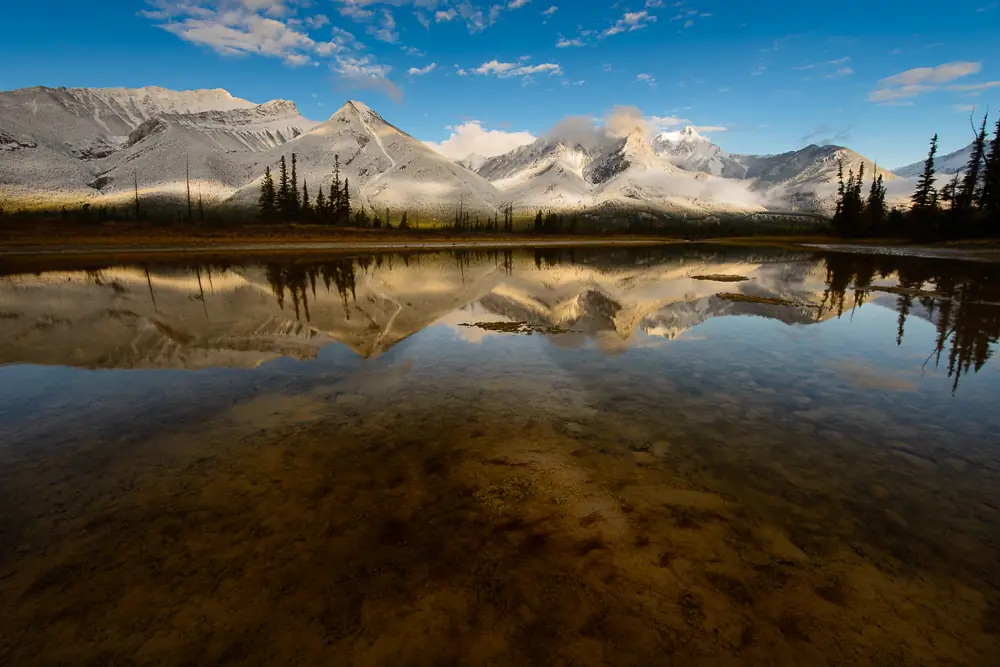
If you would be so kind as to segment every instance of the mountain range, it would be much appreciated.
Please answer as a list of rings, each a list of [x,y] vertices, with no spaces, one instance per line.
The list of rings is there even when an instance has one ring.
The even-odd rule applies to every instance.
[[[193,196],[209,205],[252,211],[266,166],[276,169],[281,157],[296,153],[298,180],[307,182],[311,192],[331,187],[336,155],[355,204],[380,212],[387,208],[422,213],[434,218],[450,219],[458,208],[490,216],[508,203],[524,217],[539,208],[559,211],[632,210],[696,220],[723,214],[828,213],[833,203],[838,165],[872,174],[877,169],[871,161],[843,146],[811,146],[778,155],[732,155],[690,127],[674,132],[651,133],[640,124],[570,139],[554,133],[504,155],[452,161],[395,126],[361,102],[350,101],[321,124],[302,117],[294,103],[280,99],[258,105],[220,90],[173,91],[157,87],[96,89],[36,87],[0,93],[0,205],[12,210],[91,206],[128,206],[137,186],[142,200],[164,206],[183,204],[189,180]],[[879,169],[888,182],[898,175]]]

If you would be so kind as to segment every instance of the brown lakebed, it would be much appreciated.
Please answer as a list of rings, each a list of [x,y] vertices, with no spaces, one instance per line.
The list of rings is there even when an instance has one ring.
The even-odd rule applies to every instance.
[[[993,354],[1000,331],[996,264],[952,260],[686,245],[668,248],[592,248],[393,254],[301,259],[95,263],[0,277],[0,634],[0,664],[689,665],[992,665],[1000,645],[1000,564],[997,557],[1000,473],[995,404],[1000,378]],[[747,276],[730,289],[748,300],[721,299],[706,275]]]

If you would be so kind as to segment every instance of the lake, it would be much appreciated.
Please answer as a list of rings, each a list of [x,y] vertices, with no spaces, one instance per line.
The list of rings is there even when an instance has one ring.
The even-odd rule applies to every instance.
[[[685,244],[655,247],[597,247],[242,257],[117,259],[0,257],[0,664],[15,665],[996,665],[1000,642],[1000,362],[992,358],[1000,336],[1000,263],[893,254]]]

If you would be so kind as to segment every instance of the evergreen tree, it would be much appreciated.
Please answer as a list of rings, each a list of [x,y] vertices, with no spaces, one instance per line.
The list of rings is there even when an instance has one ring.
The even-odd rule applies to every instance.
[[[308,190],[308,186],[307,181],[304,181],[303,186],[302,197],[301,210],[304,216],[308,216],[310,213],[310,200]]]
[[[956,196],[959,191],[961,186],[959,178],[961,173],[956,172],[953,177],[952,181],[942,187],[939,193],[939,197],[940,201],[947,203],[950,211],[956,211]]]
[[[297,180],[297,156],[293,151],[291,158],[291,178],[289,208],[291,217],[295,220],[298,216],[300,205],[299,192]]]
[[[534,231],[538,232],[542,231],[543,227],[543,214],[541,210],[538,210],[535,220],[534,227]]]
[[[966,165],[963,179],[960,187],[954,194],[955,199],[953,207],[961,212],[968,213],[979,200],[981,191],[980,183],[985,156],[987,116],[984,116],[980,130],[975,135],[969,160]]]
[[[343,212],[342,201],[342,194],[340,174],[339,154],[335,154],[335,163],[334,178],[331,187],[330,200],[329,204],[331,208],[332,218],[332,223],[336,225],[348,224],[349,221],[345,220],[341,217]]]
[[[937,194],[934,188],[935,166],[935,157],[938,145],[938,136],[936,132],[931,141],[928,156],[925,161],[923,172],[918,182],[916,190],[911,198],[913,211],[921,213],[935,209],[937,205]]]
[[[345,222],[345,224],[349,223],[351,216],[351,205],[349,189],[349,179],[345,178],[340,199],[341,213],[342,218]]]
[[[885,227],[886,207],[886,188],[883,182],[883,176],[877,173],[877,166],[876,168],[876,176],[873,177],[867,200],[865,204],[865,210],[867,221],[867,226],[870,233],[879,233],[883,231]]]
[[[317,215],[321,217],[325,216],[326,212],[326,200],[324,192],[321,186],[317,195],[314,208]]]
[[[399,224],[399,229],[404,230],[409,230],[409,225],[407,221],[407,214],[405,210],[402,215],[401,220]]]
[[[263,217],[268,217],[272,216],[275,210],[276,202],[276,197],[275,188],[271,173],[270,167],[268,165],[265,170],[265,175],[261,187],[261,192],[258,202],[258,206],[260,213]]]
[[[277,207],[285,218],[289,217],[290,213],[290,205],[289,201],[290,197],[289,181],[288,176],[286,161],[282,155],[280,163],[279,179],[277,197]]]
[[[845,185],[843,167],[843,160],[838,160],[838,170],[837,174],[838,182],[838,196],[835,209],[834,217],[835,225],[840,218],[842,213],[845,194]]]
[[[994,224],[994,229],[997,229],[997,220],[1000,215],[1000,120],[998,120],[985,162],[983,185],[979,203],[979,207],[991,217]]]

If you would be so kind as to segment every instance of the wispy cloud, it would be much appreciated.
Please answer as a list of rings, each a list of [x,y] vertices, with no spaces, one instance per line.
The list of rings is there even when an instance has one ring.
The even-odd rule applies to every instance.
[[[407,74],[412,77],[413,76],[422,76],[428,74],[437,68],[437,63],[432,63],[422,68],[412,67],[408,70]]]
[[[643,29],[657,21],[657,17],[651,14],[647,11],[640,11],[638,12],[627,12],[610,27],[601,32],[601,37],[607,37],[626,32],[631,32]]]
[[[572,39],[560,36],[556,44],[556,48],[578,47],[582,47],[586,45],[586,43],[583,38],[572,38]]]
[[[951,62],[932,67],[915,68],[881,79],[876,89],[868,94],[868,101],[883,104],[903,99],[911,98],[940,89],[942,85],[963,77],[978,73],[981,69],[981,62]],[[970,89],[975,89],[985,84],[972,84]],[[951,86],[950,89],[957,90],[959,86]]]
[[[655,87],[656,83],[656,79],[653,75],[646,73],[641,73],[636,76],[636,81],[645,83],[651,86],[651,87]]]

